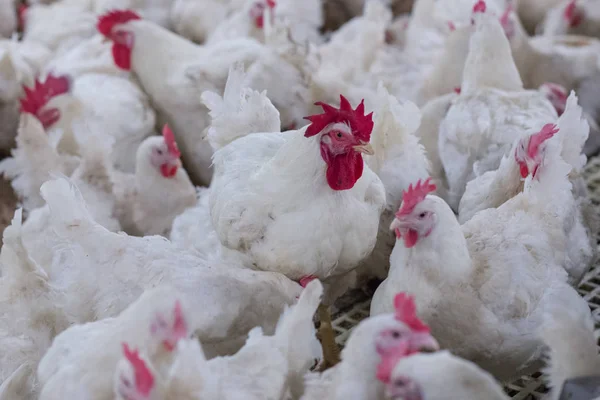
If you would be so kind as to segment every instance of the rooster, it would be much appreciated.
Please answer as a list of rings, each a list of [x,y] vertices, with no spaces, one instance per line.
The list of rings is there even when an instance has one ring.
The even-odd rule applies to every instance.
[[[324,113],[307,117],[311,124],[306,127],[283,134],[272,130],[268,133],[252,133],[252,125],[247,122],[271,117],[273,129],[279,125],[278,116],[273,106],[265,96],[249,96],[247,88],[240,87],[237,93],[226,93],[229,97],[222,100],[216,93],[204,93],[203,98],[211,110],[213,122],[209,132],[209,139],[216,150],[214,156],[215,174],[210,190],[209,206],[213,225],[223,245],[246,254],[251,258],[255,269],[280,272],[302,284],[316,278],[323,280],[335,281],[355,268],[372,250],[375,244],[380,214],[385,203],[385,194],[382,182],[364,163],[362,154],[374,154],[369,141],[373,127],[372,114],[364,115],[364,102],[354,109],[342,95],[340,109],[319,102]],[[231,68],[228,82],[243,81],[243,67],[239,64]],[[237,100],[240,107],[233,108],[222,106]]]

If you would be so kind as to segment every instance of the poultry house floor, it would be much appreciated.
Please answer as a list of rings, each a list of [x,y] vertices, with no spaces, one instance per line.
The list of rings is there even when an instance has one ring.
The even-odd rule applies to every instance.
[[[354,326],[369,316],[370,300],[378,284],[374,281],[362,289],[349,292],[335,303],[338,310],[334,315],[333,325],[336,332],[336,340],[339,346],[343,346]],[[596,333],[597,342],[600,338],[600,259],[583,280],[578,289],[579,293],[586,299],[592,311],[593,316],[596,322]],[[530,376],[524,376],[505,386],[505,391],[512,399],[525,400],[542,399],[547,390],[541,378],[541,373],[537,373]],[[592,201],[600,214],[600,156],[591,157],[585,168],[584,174],[589,188]],[[600,245],[600,233],[596,239]]]

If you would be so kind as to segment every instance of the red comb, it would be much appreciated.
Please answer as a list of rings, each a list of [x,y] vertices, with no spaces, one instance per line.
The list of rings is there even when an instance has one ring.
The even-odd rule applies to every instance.
[[[163,137],[168,149],[169,153],[174,156],[178,158],[182,155],[181,154],[176,143],[174,134],[168,125],[165,125],[162,132]]]
[[[31,89],[24,85],[23,88],[26,97],[20,99],[21,109],[21,113],[30,113],[34,115],[37,115],[40,109],[47,104],[50,99],[59,95],[69,92],[70,84],[68,77],[64,76],[55,77],[51,73],[42,84],[39,80],[35,80],[35,84]]]
[[[436,190],[436,185],[431,182],[431,178],[427,178],[423,183],[420,179],[414,187],[410,183],[408,190],[403,192],[403,198],[402,203],[400,208],[396,214],[397,217],[410,214],[413,210],[415,206],[423,200],[424,200],[427,195],[428,194]]]
[[[421,332],[430,332],[430,328],[423,322],[419,319],[416,313],[416,306],[414,301],[414,297],[406,293],[402,292],[397,294],[394,299],[395,316],[397,320],[402,322],[411,328],[412,331]]]
[[[123,24],[128,22],[132,20],[138,20],[142,18],[138,14],[131,10],[112,10],[104,14],[99,17],[97,25],[97,30],[103,35],[107,38],[110,34],[115,25]]]
[[[528,156],[533,158],[537,153],[539,149],[540,145],[550,138],[554,136],[559,130],[557,126],[553,124],[545,124],[539,132],[531,136],[527,150]]]
[[[577,12],[578,11],[576,3],[576,0],[571,0],[570,2],[565,9],[564,14],[565,18],[569,21],[569,25],[570,27],[574,27],[580,24],[582,20],[582,17],[581,13]]]
[[[319,133],[328,125],[334,123],[348,123],[352,131],[353,135],[364,142],[369,142],[371,134],[374,124],[372,119],[373,113],[364,116],[364,100],[353,110],[348,100],[342,95],[340,95],[340,108],[338,109],[321,101],[314,104],[323,107],[323,114],[320,114],[304,117],[312,123],[306,128],[305,137],[311,137]]]
[[[186,320],[184,319],[181,303],[178,299],[175,304],[174,313],[174,321],[173,330],[178,338],[182,338],[186,337],[188,333]]]
[[[150,393],[154,385],[154,378],[151,372],[146,365],[144,361],[140,358],[137,350],[131,351],[126,343],[123,343],[123,351],[124,355],[132,366],[134,370],[135,376],[135,382],[137,390],[144,396],[148,396]]]
[[[461,94],[461,87],[456,87],[453,89],[456,94]]]
[[[474,5],[473,9],[473,13],[482,13],[486,12],[486,4],[484,0],[480,0]]]
[[[386,384],[390,382],[391,377],[393,370],[400,359],[410,354],[409,353],[409,345],[407,340],[403,340],[396,347],[386,354],[382,356],[381,360],[377,367],[376,374],[377,379],[382,382]]]

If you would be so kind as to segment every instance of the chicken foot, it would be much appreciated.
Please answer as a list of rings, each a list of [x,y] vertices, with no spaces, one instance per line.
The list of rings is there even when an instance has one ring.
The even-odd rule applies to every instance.
[[[317,335],[321,343],[323,351],[323,361],[319,371],[323,371],[334,366],[335,365],[340,362],[340,351],[335,340],[335,334],[332,323],[330,311],[329,307],[321,303],[319,306],[317,311],[320,323]]]

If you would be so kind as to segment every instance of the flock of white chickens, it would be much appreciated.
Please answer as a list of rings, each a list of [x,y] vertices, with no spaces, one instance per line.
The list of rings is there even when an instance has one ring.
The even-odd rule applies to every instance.
[[[0,150],[11,154],[0,162],[0,170],[20,200],[11,225],[4,230],[0,259],[0,400],[385,400],[508,400],[500,383],[544,368],[553,400],[569,398],[562,385],[576,378],[600,375],[600,363],[590,309],[575,289],[596,259],[599,219],[581,174],[588,157],[600,148],[594,85],[600,77],[600,0],[416,0],[411,14],[393,16],[391,4],[384,0],[340,0],[338,6],[355,15],[337,30],[323,33],[327,20],[321,0],[58,0],[53,2],[0,0],[0,101]],[[340,356],[330,316],[336,299],[374,278],[382,280],[371,301],[371,316],[354,328]]]

